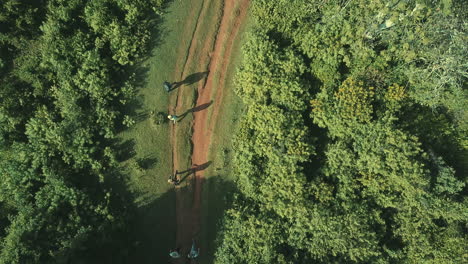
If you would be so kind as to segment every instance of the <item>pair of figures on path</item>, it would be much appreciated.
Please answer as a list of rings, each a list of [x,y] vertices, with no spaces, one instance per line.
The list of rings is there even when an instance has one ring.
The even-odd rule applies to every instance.
[[[180,86],[184,84],[185,85],[190,85],[199,81],[207,77],[209,73],[209,71],[205,71],[207,72],[202,72],[194,73],[188,76],[183,80],[178,82],[169,83],[168,81],[163,81],[163,86],[164,90],[168,93]],[[173,115],[168,115],[168,119],[169,119],[174,122],[174,124],[185,115],[185,114],[181,116]]]
[[[188,255],[186,256],[190,259],[194,259],[198,257],[199,255],[200,250],[198,247],[198,249],[196,248],[194,240],[192,240],[192,246],[190,251]],[[181,256],[180,252],[180,248],[176,248],[176,249],[170,251],[169,255],[173,258],[180,258]]]

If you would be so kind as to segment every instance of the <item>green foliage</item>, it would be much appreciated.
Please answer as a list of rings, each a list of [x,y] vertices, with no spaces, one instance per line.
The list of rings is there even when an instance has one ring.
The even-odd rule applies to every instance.
[[[129,127],[133,126],[135,123],[135,122],[130,116],[126,115],[125,115],[122,124],[128,127]]]
[[[302,73],[303,66],[300,62],[299,58],[290,51],[282,51],[273,43],[267,40],[265,35],[260,33],[247,44],[244,52],[253,59],[245,63],[238,75],[239,88],[238,93],[242,96],[247,107],[246,113],[239,132],[235,140],[235,146],[239,151],[234,158],[238,164],[246,164],[246,167],[239,167],[239,179],[246,182],[242,185],[251,188],[256,185],[261,192],[250,192],[246,190],[245,194],[260,199],[271,199],[271,194],[266,187],[264,193],[262,186],[273,184],[280,186],[284,184],[283,198],[286,204],[295,199],[294,192],[287,191],[304,180],[295,164],[306,160],[314,152],[309,140],[306,136],[308,129],[305,125],[301,112],[307,108],[306,104],[308,95],[306,91],[300,91],[301,81],[297,76]],[[261,166],[262,170],[257,170],[249,165]],[[267,65],[272,66],[271,71],[265,72]],[[278,210],[289,210],[286,208],[278,208]],[[263,75],[264,79],[256,78]],[[263,177],[258,173],[264,173]],[[286,205],[277,204],[282,207]]]
[[[216,255],[216,263],[460,263],[466,261],[465,245],[467,238],[464,230],[468,216],[466,212],[466,176],[463,171],[466,163],[466,93],[463,89],[466,79],[466,9],[461,1],[432,2],[428,1],[271,1],[253,1],[253,14],[258,24],[244,47],[244,61],[237,76],[238,93],[247,107],[235,139],[234,165],[239,193],[231,209],[226,213]]]
[[[444,194],[453,195],[458,193],[462,191],[465,186],[465,182],[458,180],[455,176],[455,170],[446,164],[446,162],[440,157],[433,157],[436,167],[436,171],[437,175],[435,183],[433,188],[436,194]]]
[[[154,110],[151,114],[151,118],[152,124],[157,126],[168,122],[167,113],[163,112],[154,113]]]
[[[127,212],[119,194],[111,191],[110,179],[119,177],[115,173],[116,163],[112,143],[118,124],[131,126],[135,121],[121,111],[123,107],[134,95],[134,76],[128,74],[128,67],[146,52],[149,42],[152,13],[160,7],[162,1],[93,1],[71,0],[25,1],[7,0],[0,5],[0,141],[0,203],[2,210],[0,218],[0,263],[95,263],[106,259],[113,253],[102,250],[111,244],[118,245],[113,233],[122,232]],[[100,259],[96,259],[96,252],[100,250]]]

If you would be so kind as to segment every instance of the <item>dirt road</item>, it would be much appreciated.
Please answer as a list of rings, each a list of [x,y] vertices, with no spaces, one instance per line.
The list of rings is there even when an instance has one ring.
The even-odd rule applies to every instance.
[[[213,132],[218,118],[218,113],[223,101],[223,92],[227,70],[231,56],[232,49],[240,27],[246,16],[249,3],[249,0],[204,0],[199,12],[194,8],[188,16],[197,20],[187,22],[185,35],[192,35],[192,39],[188,49],[180,51],[174,79],[185,80],[194,73],[189,70],[194,69],[201,74],[202,79],[197,80],[195,109],[202,109],[193,112],[192,133],[192,155],[191,160],[192,168],[184,172],[189,175],[176,190],[176,200],[177,232],[176,237],[177,245],[183,253],[188,252],[190,248],[192,238],[196,239],[201,229],[200,215],[202,202],[201,197],[204,178],[204,169],[210,165],[208,158]],[[175,113],[181,113],[187,106],[191,91],[178,88],[175,97],[176,104],[169,111]],[[171,132],[171,141],[173,152],[173,170],[180,170],[181,158],[178,148],[178,125],[173,125]],[[201,28],[205,25],[213,25],[213,29],[206,36],[206,29]],[[218,15],[207,16],[214,9],[218,9]],[[201,248],[202,254],[205,249]],[[192,23],[196,23],[195,28]]]

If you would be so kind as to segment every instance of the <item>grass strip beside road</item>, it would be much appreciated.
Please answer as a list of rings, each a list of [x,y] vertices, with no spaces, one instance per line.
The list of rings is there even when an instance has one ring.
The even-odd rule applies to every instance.
[[[149,59],[141,63],[139,72],[136,76],[142,85],[132,106],[133,118],[137,121],[134,126],[120,133],[119,136],[125,146],[125,157],[120,164],[128,176],[127,185],[129,190],[132,194],[134,204],[137,209],[133,217],[134,221],[130,227],[133,237],[129,238],[130,248],[128,263],[158,263],[168,260],[168,249],[175,246],[175,201],[173,187],[167,183],[168,176],[171,172],[172,160],[169,136],[170,128],[168,123],[156,126],[152,120],[152,113],[156,114],[160,112],[167,113],[169,105],[169,94],[164,91],[162,84],[166,80],[171,81],[175,70],[178,47],[183,46],[187,49],[191,41],[183,35],[186,20],[191,10],[199,7],[203,0],[192,0],[188,1],[173,1],[169,3],[156,30],[154,48]]]
[[[172,186],[167,183],[167,179],[172,171],[173,158],[177,159],[179,166],[178,170],[185,170],[191,167],[192,142],[191,142],[193,115],[189,112],[176,126],[176,155],[172,157],[172,149],[170,136],[172,123],[167,122],[161,125],[155,125],[153,118],[159,112],[179,115],[195,107],[198,86],[204,79],[183,84],[168,94],[162,87],[163,81],[181,82],[191,75],[208,71],[211,55],[209,51],[213,49],[223,9],[223,0],[188,0],[180,1],[176,0],[168,4],[157,30],[155,45],[150,57],[141,64],[137,77],[141,84],[137,98],[132,106],[133,118],[137,121],[134,126],[120,133],[120,138],[128,151],[120,164],[128,177],[127,186],[132,195],[136,210],[130,232],[134,235],[130,239],[128,263],[156,263],[168,261],[168,249],[178,246],[175,241],[176,227],[175,194]],[[206,170],[206,178],[202,199],[202,230],[198,237],[200,245],[207,250],[201,254],[200,263],[212,263],[215,246],[214,241],[218,230],[215,227],[221,217],[226,205],[224,197],[226,193],[232,190],[230,168],[231,138],[242,108],[240,100],[233,92],[233,81],[234,71],[239,60],[241,42],[239,36],[235,42],[227,72],[224,76],[227,80],[220,82],[214,81],[224,87],[223,102],[215,129],[210,158],[214,163]],[[193,190],[187,182],[183,182],[180,187],[187,198],[191,197]],[[204,110],[212,117],[213,105]],[[241,37],[247,26],[243,25],[239,33]],[[177,96],[181,96],[175,113]]]

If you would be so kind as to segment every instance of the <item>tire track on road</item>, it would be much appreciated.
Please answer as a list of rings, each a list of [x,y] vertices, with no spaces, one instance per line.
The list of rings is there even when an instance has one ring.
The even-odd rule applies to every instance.
[[[250,1],[246,0],[237,1],[235,0],[225,0],[223,8],[223,13],[220,26],[217,34],[215,44],[211,54],[209,65],[209,74],[205,83],[199,85],[198,92],[197,105],[202,105],[210,102],[212,98],[213,90],[216,89],[217,94],[212,112],[213,116],[208,124],[208,111],[202,111],[194,113],[194,119],[192,140],[193,144],[192,164],[206,164],[208,162],[208,156],[213,134],[213,129],[216,123],[222,100],[226,73],[232,51],[232,48],[241,24],[245,19]],[[201,226],[201,197],[204,178],[204,171],[200,170],[195,173],[195,181],[192,214],[192,235],[194,236],[199,233]],[[215,76],[219,74],[218,82],[215,83]]]
[[[177,65],[183,67],[176,67],[175,77],[179,74],[181,82],[187,76],[187,72],[191,67],[201,71],[209,71],[208,76],[197,85],[196,106],[203,105],[209,103],[215,94],[215,100],[211,109],[200,111],[193,113],[192,134],[192,169],[198,165],[207,164],[209,149],[212,141],[213,131],[218,117],[218,113],[222,104],[223,91],[231,54],[240,26],[245,19],[250,0],[205,0],[198,14],[191,40],[186,52],[180,54]],[[176,203],[177,227],[176,236],[177,246],[181,248],[184,253],[190,249],[191,239],[198,236],[201,229],[201,198],[204,175],[204,170],[194,170],[190,184],[186,187],[176,188]],[[171,136],[173,163],[173,172],[179,168],[179,159],[177,137],[177,125],[173,125],[171,129]],[[200,33],[202,25],[206,25],[205,16],[216,23],[214,31],[202,41],[198,41],[203,37]],[[181,113],[184,95],[190,92],[178,87],[173,114]],[[219,8],[222,12],[220,16],[216,15],[209,18],[206,15],[212,3],[220,4]],[[192,67],[193,61],[196,54],[201,54],[198,59],[197,67]],[[183,263],[182,259],[174,261],[178,263]],[[187,28],[194,24],[189,22]],[[196,51],[202,46],[200,53]],[[209,119],[209,112],[211,112],[211,119]],[[208,252],[202,248],[201,252]],[[219,76],[218,80],[214,76]]]

